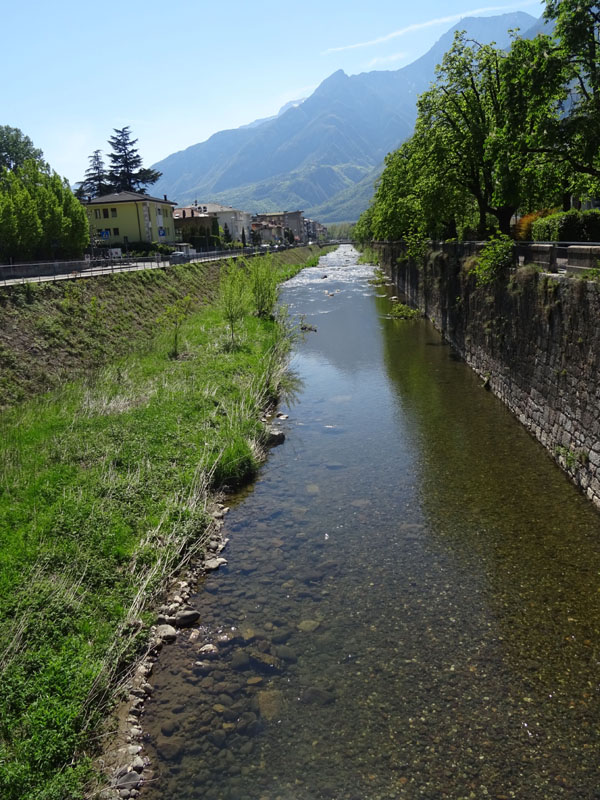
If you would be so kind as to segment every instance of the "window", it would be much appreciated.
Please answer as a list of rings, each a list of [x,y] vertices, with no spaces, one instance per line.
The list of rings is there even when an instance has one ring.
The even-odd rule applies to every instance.
[[[104,208],[103,210],[102,208],[103,218],[107,219],[109,216],[109,210],[108,208]]]
[[[101,218],[101,214],[100,209],[95,209],[94,211],[95,219],[99,219]]]
[[[119,236],[119,228],[113,228],[113,235],[115,236]]]
[[[110,209],[111,215],[111,217],[116,218],[117,216],[117,210],[116,208],[112,208]]]

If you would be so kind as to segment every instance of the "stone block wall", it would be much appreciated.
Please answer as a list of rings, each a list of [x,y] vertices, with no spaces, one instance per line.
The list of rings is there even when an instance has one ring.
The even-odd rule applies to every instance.
[[[475,255],[462,245],[448,244],[429,254],[424,264],[419,266],[407,260],[400,244],[379,244],[382,267],[387,270],[400,292],[423,311],[464,359],[541,443],[595,505],[600,507],[600,283],[575,278],[541,273],[530,266],[522,267],[493,286],[478,287],[468,265]]]

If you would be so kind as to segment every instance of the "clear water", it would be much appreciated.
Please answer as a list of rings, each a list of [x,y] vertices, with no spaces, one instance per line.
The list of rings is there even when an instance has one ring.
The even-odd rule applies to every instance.
[[[257,481],[227,516],[228,566],[204,579],[193,602],[202,614],[199,640],[190,643],[187,633],[162,653],[153,675],[155,694],[145,713],[146,745],[158,778],[141,793],[147,800],[274,800],[430,798],[520,798],[599,798],[599,706],[600,518],[500,402],[481,388],[480,380],[455,356],[426,321],[404,322],[386,318],[390,291],[369,285],[372,267],[356,266],[356,251],[345,245],[287,283],[282,300],[318,329],[299,343],[292,365],[303,383],[284,423],[286,443],[272,452]],[[219,656],[199,666],[199,649],[207,643],[217,644]]]

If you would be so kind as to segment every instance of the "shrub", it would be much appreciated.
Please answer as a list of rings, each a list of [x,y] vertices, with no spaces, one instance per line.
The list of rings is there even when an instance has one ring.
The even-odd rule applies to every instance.
[[[271,315],[277,296],[277,284],[278,286],[277,274],[273,264],[271,256],[268,255],[263,257],[256,257],[251,260],[248,268],[250,287],[256,315],[261,318],[266,318]]]
[[[532,241],[532,225],[538,220],[549,216],[556,212],[552,209],[544,209],[528,213],[522,216],[514,226],[514,239],[521,241]]]
[[[567,212],[559,212],[533,222],[532,229],[532,237],[533,241],[581,242],[600,241],[600,211],[596,210],[581,212],[573,209]]]
[[[244,318],[247,306],[246,275],[244,270],[232,260],[222,269],[220,285],[219,303],[223,316],[230,328],[231,340],[231,347],[235,347],[235,330],[237,323]]]
[[[478,286],[490,284],[513,265],[513,241],[506,235],[501,234],[493,237],[486,243],[482,249],[474,269]]]
[[[600,242],[600,209],[594,209],[583,212],[582,217],[582,225],[584,237],[581,241],[592,242]]]

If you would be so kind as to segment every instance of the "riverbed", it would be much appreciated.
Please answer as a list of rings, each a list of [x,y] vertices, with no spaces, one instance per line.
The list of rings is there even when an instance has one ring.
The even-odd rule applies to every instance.
[[[391,800],[395,798],[518,798],[598,798],[598,682],[600,597],[600,518],[544,451],[455,355],[426,320],[402,321],[387,317],[393,288],[370,285],[373,267],[358,264],[354,248],[343,246],[285,284],[280,300],[310,329],[296,345],[291,366],[299,386],[281,410],[286,442],[272,451],[255,484],[234,501],[225,525],[227,565],[203,579],[191,603],[202,613],[197,634],[187,630],[162,652],[151,677],[155,692],[144,713],[145,748],[156,778],[142,789],[143,800],[321,800]]]

